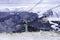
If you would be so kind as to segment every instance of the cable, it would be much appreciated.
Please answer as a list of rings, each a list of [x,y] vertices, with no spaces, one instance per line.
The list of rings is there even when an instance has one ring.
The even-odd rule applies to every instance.
[[[41,0],[37,3],[30,9],[27,11],[30,11],[35,7],[41,3],[42,3],[42,0]]]
[[[56,13],[56,16],[59,18],[58,14],[57,14],[54,10],[54,13]]]

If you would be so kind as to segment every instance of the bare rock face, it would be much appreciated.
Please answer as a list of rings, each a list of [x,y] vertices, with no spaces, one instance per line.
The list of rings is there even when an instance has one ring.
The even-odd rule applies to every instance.
[[[35,13],[31,12],[27,12],[23,11],[25,12],[20,12],[20,16],[21,20],[25,21],[26,20],[28,22],[34,21],[34,20],[38,19],[38,15]]]
[[[20,30],[21,32],[22,26],[20,24],[19,27],[17,23],[17,25],[13,22],[11,21],[11,17],[9,20],[5,20],[4,22],[0,22],[0,32],[11,32],[15,31],[13,32]]]
[[[53,11],[52,10],[48,10],[48,11],[42,14],[43,16],[33,21],[28,23],[28,30],[31,31],[41,31],[39,30],[46,31],[50,31],[51,30],[52,32],[53,28],[51,27],[52,23],[51,25],[47,19],[45,21],[45,18],[53,15]]]
[[[53,11],[51,10],[47,10],[47,12],[44,12],[43,15],[48,17],[53,15]]]
[[[0,12],[1,16],[0,14],[0,32],[20,32],[25,31],[25,28],[23,27],[25,20],[28,22],[34,21],[34,20],[38,18],[38,15],[36,13],[28,12],[13,12],[14,14],[13,15],[8,12]]]
[[[25,32],[26,25],[25,27],[24,23],[25,24],[29,27],[27,27],[28,31],[41,31],[39,30],[48,31],[53,30],[53,27],[52,29],[51,25],[47,19],[47,22],[44,18],[48,17],[50,14],[52,17],[53,13],[53,12],[48,10],[45,15],[44,13],[43,16],[39,18],[38,17],[37,13],[30,12],[24,11],[19,12],[21,11],[18,12],[16,11],[17,12],[13,11],[15,12],[0,12],[1,16],[0,14],[0,32]],[[12,13],[14,14],[11,14]]]
[[[28,23],[28,30],[31,31],[41,31],[39,30],[46,31],[52,31],[54,29],[50,26],[52,25],[48,22],[50,21],[46,21],[46,22],[41,19],[38,19],[34,21]]]

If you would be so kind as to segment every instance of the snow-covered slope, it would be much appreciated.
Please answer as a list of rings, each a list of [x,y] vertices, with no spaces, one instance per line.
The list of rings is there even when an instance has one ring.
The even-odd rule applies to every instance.
[[[60,33],[50,32],[44,31],[40,31],[42,32],[31,32],[19,33],[10,33],[12,34],[8,33],[0,33],[0,40],[60,40]]]

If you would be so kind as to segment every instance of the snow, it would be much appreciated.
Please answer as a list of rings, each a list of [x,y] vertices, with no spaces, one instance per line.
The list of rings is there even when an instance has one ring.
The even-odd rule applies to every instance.
[[[0,40],[60,40],[60,33],[54,32],[42,31],[40,32],[29,32],[17,33],[0,33]]]

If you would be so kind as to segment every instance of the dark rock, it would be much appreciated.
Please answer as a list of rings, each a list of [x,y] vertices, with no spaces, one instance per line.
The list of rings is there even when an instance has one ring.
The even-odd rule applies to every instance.
[[[28,30],[31,31],[41,31],[39,30],[48,31],[53,30],[53,28],[52,28],[50,23],[48,22],[50,21],[45,22],[39,19],[37,20],[36,20],[32,22],[28,23]]]
[[[22,11],[24,12],[20,12],[20,20],[26,21],[29,22],[36,20],[38,17],[37,13],[29,12],[28,12]]]
[[[29,12],[24,11],[22,12],[0,12],[1,16],[0,14],[0,32],[24,32],[25,31],[25,27],[24,24],[26,24],[28,25],[28,31],[36,31],[45,30],[43,31],[48,30],[46,31],[52,30],[51,25],[49,22],[50,21],[45,22],[41,19],[45,17],[46,16],[44,16],[40,18],[39,19],[37,13]],[[13,15],[11,14],[9,13],[13,13]],[[28,23],[26,23],[26,22],[27,22]]]
[[[51,10],[47,10],[47,12],[44,12],[43,15],[44,16],[48,17],[53,15],[53,11]]]
[[[60,21],[52,21],[50,22],[56,23],[60,25]]]
[[[5,20],[4,22],[0,22],[0,32],[19,32],[17,31],[22,32],[22,30],[23,26],[19,24],[16,25],[16,23],[12,22],[10,18],[9,20]]]
[[[4,22],[4,20],[6,20],[10,18],[11,17],[9,13],[10,12],[0,12],[0,22]]]
[[[10,12],[0,12],[0,32],[20,32],[25,31],[25,27],[21,26],[24,25],[24,24],[25,19],[28,23],[29,22],[33,21],[38,18],[38,15],[36,13],[28,12],[13,12],[13,15],[9,13],[12,13]],[[18,15],[18,13],[19,13],[19,14]]]
[[[60,21],[50,21],[56,24],[52,24],[56,27],[52,28],[56,31],[59,31],[60,29]],[[54,25],[57,24],[59,25]]]

